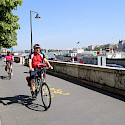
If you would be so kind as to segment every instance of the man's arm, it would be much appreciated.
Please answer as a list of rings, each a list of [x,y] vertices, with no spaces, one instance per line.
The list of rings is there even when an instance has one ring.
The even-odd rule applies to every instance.
[[[6,56],[4,59],[4,62],[6,62]]]
[[[30,71],[34,71],[34,68],[32,68],[32,61],[33,60],[29,59],[29,65]]]
[[[50,64],[48,60],[45,58],[43,59],[46,64],[47,64],[49,68],[53,69],[53,68]]]
[[[6,58],[4,58],[4,63],[6,60]]]
[[[12,56],[12,60],[14,61],[14,56]]]

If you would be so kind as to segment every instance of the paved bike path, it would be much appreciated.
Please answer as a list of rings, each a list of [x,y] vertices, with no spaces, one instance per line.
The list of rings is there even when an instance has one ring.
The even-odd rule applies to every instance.
[[[2,125],[42,125],[40,124],[47,125],[59,125],[57,124],[64,125],[124,125],[125,121],[124,117],[125,115],[125,103],[122,101],[100,93],[75,84],[71,82],[62,79],[49,75],[47,75],[47,79],[46,80],[50,87],[52,95],[52,104],[49,110],[48,111],[44,111],[41,100],[40,96],[39,95],[36,101],[31,101],[30,96],[31,98],[29,87],[27,87],[27,83],[25,79],[28,74],[29,69],[27,67],[17,63],[14,63],[13,67],[13,71],[14,75],[11,80],[8,80],[7,75],[7,74],[4,70],[5,63],[2,61],[0,61],[0,121]]]

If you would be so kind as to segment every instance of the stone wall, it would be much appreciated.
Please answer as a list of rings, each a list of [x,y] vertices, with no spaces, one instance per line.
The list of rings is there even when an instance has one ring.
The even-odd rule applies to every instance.
[[[73,77],[76,81],[80,80],[91,82],[91,85],[96,86],[102,85],[101,86],[101,88],[104,88],[104,86],[109,87],[110,87],[109,90],[111,89],[116,93],[120,93],[120,94],[125,96],[125,69],[119,68],[110,67],[102,66],[93,65],[83,64],[75,64],[67,62],[62,62],[56,61],[58,62],[52,61],[50,61],[51,64],[54,68],[53,72],[51,69],[51,73],[61,74],[66,77],[72,78]]]

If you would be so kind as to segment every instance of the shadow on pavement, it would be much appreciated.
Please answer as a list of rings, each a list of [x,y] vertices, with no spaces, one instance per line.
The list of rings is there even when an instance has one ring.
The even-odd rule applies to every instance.
[[[3,65],[2,66],[2,67],[7,65],[5,64]]]
[[[40,112],[45,111],[44,106],[42,106],[43,105],[33,103],[34,100],[30,97],[32,96],[22,95],[17,95],[13,97],[6,97],[0,98],[0,103],[1,103],[5,106],[6,106],[17,103],[18,104],[20,104],[26,106],[28,109],[36,111],[42,111]],[[40,108],[42,107],[42,109]]]
[[[0,76],[0,79],[5,80],[9,80],[9,77],[7,76]]]
[[[29,75],[29,72],[22,72],[27,74],[28,73]]]

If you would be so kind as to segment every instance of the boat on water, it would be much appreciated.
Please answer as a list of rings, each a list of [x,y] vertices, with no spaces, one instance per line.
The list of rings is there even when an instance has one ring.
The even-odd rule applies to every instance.
[[[105,52],[107,51],[102,52],[98,51],[75,51],[71,50],[73,51],[69,50],[71,51],[66,51],[68,52],[64,54],[60,53],[62,54],[54,54],[56,59],[58,59],[58,60],[66,62],[77,61],[81,63],[88,64],[92,64],[97,65],[98,63],[98,56],[102,56],[103,57],[104,55],[106,64],[114,64],[121,65],[125,67],[125,52],[119,52],[113,51]],[[96,55],[94,55],[94,52],[96,52]]]
[[[57,59],[64,62],[70,62],[71,58],[71,56],[61,55],[54,54],[56,59]]]
[[[83,60],[81,61],[82,58],[80,57],[84,57],[84,59],[87,58],[91,58],[93,55],[93,51],[85,51],[81,49],[74,49],[72,50],[68,50],[64,52],[63,51],[59,54],[54,53],[56,54],[54,54],[56,59],[57,59],[64,62],[71,62],[72,60],[77,61],[81,63],[83,63]],[[85,60],[84,63],[86,62]]]

